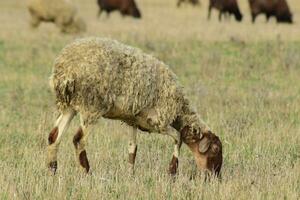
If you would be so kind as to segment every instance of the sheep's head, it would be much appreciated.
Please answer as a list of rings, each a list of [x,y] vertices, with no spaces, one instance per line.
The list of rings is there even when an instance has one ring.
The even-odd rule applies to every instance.
[[[189,127],[188,125],[181,130],[181,134],[183,142],[189,147],[192,152],[194,156],[196,161],[197,167],[200,170],[208,171],[215,174],[215,175],[219,176],[220,174],[221,169],[223,160],[222,155],[222,144],[218,136],[217,136],[210,131],[203,131],[205,132],[198,131]]]
[[[129,3],[128,8],[127,10],[122,11],[123,14],[133,16],[131,17],[137,18],[138,18],[138,19],[142,17],[141,13],[136,4],[134,0],[131,0],[127,3]]]

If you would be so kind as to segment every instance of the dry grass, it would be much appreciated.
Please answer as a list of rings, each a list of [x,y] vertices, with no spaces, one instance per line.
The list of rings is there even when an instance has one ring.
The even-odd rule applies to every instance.
[[[48,175],[45,164],[45,155],[46,139],[55,118],[54,98],[49,89],[47,79],[51,72],[52,63],[61,48],[78,36],[63,35],[51,24],[42,25],[37,31],[30,30],[28,26],[29,17],[22,0],[0,0],[0,169],[0,199],[248,199],[300,199],[300,106],[300,85],[299,81],[300,65],[300,4],[298,0],[289,0],[296,23],[292,25],[278,25],[273,21],[267,25],[262,16],[255,26],[250,23],[249,11],[246,1],[240,2],[246,20],[240,24],[230,20],[220,24],[215,13],[211,22],[206,21],[206,1],[200,9],[187,6],[179,9],[175,8],[175,0],[137,0],[143,13],[143,19],[139,21],[128,18],[122,19],[116,12],[108,20],[104,15],[98,21],[95,16],[97,11],[94,0],[76,1],[80,7],[81,14],[88,22],[88,32],[82,36],[102,36],[111,37],[133,45],[155,55],[170,65],[186,88],[188,94],[203,117],[220,136],[224,146],[224,156],[223,181],[204,182],[200,179],[188,180],[194,169],[190,161],[192,157],[187,148],[183,148],[180,164],[180,174],[174,183],[167,174],[166,170],[172,151],[171,139],[157,135],[140,134],[136,176],[132,178],[127,175],[127,146],[125,125],[115,121],[100,120],[90,137],[87,149],[93,172],[92,176],[86,176],[79,171],[75,161],[72,143],[72,137],[78,125],[78,118],[73,122],[61,145],[58,174],[54,177]]]

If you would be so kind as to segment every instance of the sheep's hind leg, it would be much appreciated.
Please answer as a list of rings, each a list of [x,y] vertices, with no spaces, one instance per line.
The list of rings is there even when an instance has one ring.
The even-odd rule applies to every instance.
[[[101,7],[100,7],[98,11],[97,17],[99,18],[101,15],[103,11]]]
[[[48,153],[48,157],[47,160],[48,166],[53,174],[55,174],[57,169],[57,155],[58,149],[61,139],[62,134],[66,131],[71,121],[75,115],[77,113],[73,110],[68,110],[68,111],[61,114],[56,121],[54,128],[53,128],[48,137],[48,145],[47,149]]]
[[[73,138],[73,142],[75,149],[76,157],[78,160],[81,167],[88,173],[90,169],[90,167],[86,152],[85,147],[86,142],[90,131],[90,126],[87,126],[81,116],[80,118],[81,124],[81,125],[76,133]]]
[[[133,176],[134,172],[134,168],[136,155],[137,149],[136,139],[137,135],[137,129],[136,127],[132,127],[132,129],[129,134],[129,138],[128,149],[129,157],[128,161],[130,166],[129,165],[130,171],[130,172]]]

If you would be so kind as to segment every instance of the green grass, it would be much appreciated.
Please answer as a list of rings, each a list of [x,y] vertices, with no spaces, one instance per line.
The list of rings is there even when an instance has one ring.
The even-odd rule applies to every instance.
[[[87,151],[93,174],[86,176],[79,168],[75,160],[72,138],[78,127],[78,117],[74,120],[63,138],[59,153],[59,168],[56,176],[49,176],[46,165],[46,152],[47,138],[57,115],[54,103],[54,97],[48,86],[48,78],[51,73],[53,61],[63,47],[79,36],[61,35],[53,25],[43,25],[36,31],[28,29],[28,15],[26,15],[24,2],[13,0],[0,2],[2,28],[0,34],[0,199],[141,199],[271,199],[300,199],[300,84],[299,80],[300,68],[300,56],[299,25],[287,26],[273,23],[265,24],[262,20],[253,26],[247,14],[247,4],[242,3],[242,9],[246,16],[246,21],[241,24],[230,21],[219,24],[216,20],[206,21],[205,2],[202,8],[185,7],[179,10],[175,6],[174,1],[169,0],[165,2],[151,0],[139,1],[145,15],[141,22],[127,18],[123,19],[114,13],[109,20],[104,17],[99,20],[95,18],[96,8],[92,0],[87,3],[80,2],[82,15],[88,20],[89,30],[84,36],[102,36],[115,38],[123,42],[140,48],[146,52],[154,55],[169,65],[185,88],[186,92],[201,116],[220,137],[223,143],[224,153],[224,164],[222,172],[222,181],[214,180],[205,183],[201,178],[190,180],[190,176],[195,173],[193,158],[187,148],[183,146],[179,166],[179,174],[175,181],[168,176],[167,169],[172,153],[173,147],[171,139],[160,135],[142,133],[138,135],[138,149],[135,178],[128,176],[127,157],[127,126],[117,121],[100,120],[90,135]],[[295,5],[294,11],[297,18],[300,8],[299,2],[293,1]],[[12,21],[10,16],[15,16],[19,20]]]
[[[200,114],[221,137],[224,147],[223,181],[204,182],[200,180],[188,180],[193,170],[191,154],[184,147],[180,162],[180,174],[174,183],[166,172],[172,149],[171,141],[167,138],[154,134],[140,134],[136,176],[132,178],[127,175],[127,158],[125,128],[120,122],[101,120],[95,127],[87,148],[93,172],[91,176],[86,176],[76,167],[71,139],[78,123],[77,118],[62,141],[59,159],[59,171],[55,177],[49,176],[45,164],[45,156],[46,138],[55,118],[54,98],[48,88],[47,78],[50,75],[53,57],[59,53],[60,44],[54,44],[46,56],[33,58],[31,53],[36,47],[24,46],[19,43],[2,43],[0,54],[2,78],[0,84],[1,104],[0,127],[1,133],[0,144],[1,166],[2,172],[0,176],[1,199],[11,199],[15,194],[18,199],[123,199],[131,198],[142,199],[193,199],[197,198],[212,199],[299,199],[300,162],[299,109],[300,86],[298,75],[300,71],[299,60],[300,44],[290,42],[263,42],[240,45],[228,42],[211,42],[205,43],[195,40],[190,40],[183,42],[166,42],[163,46],[158,42],[153,42],[150,49],[147,42],[139,41],[135,44],[148,52],[155,54],[171,66],[185,87],[188,95],[192,99]],[[288,68],[284,66],[286,57],[294,61]],[[284,49],[285,54],[278,56],[280,49]]]

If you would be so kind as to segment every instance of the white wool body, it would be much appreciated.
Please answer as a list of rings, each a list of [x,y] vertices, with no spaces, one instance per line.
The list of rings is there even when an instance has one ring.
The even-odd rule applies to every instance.
[[[206,126],[191,107],[183,91],[183,87],[178,82],[176,76],[167,65],[150,55],[144,53],[140,50],[120,43],[114,40],[103,38],[86,38],[78,40],[71,44],[65,47],[55,61],[52,75],[50,78],[51,85],[56,94],[56,100],[58,108],[61,112],[67,109],[71,108],[78,112],[83,116],[85,123],[90,124],[95,122],[98,118],[102,117],[121,120],[132,126],[151,132],[164,132],[175,120],[179,121],[181,129],[187,125],[198,130],[208,129]]]

